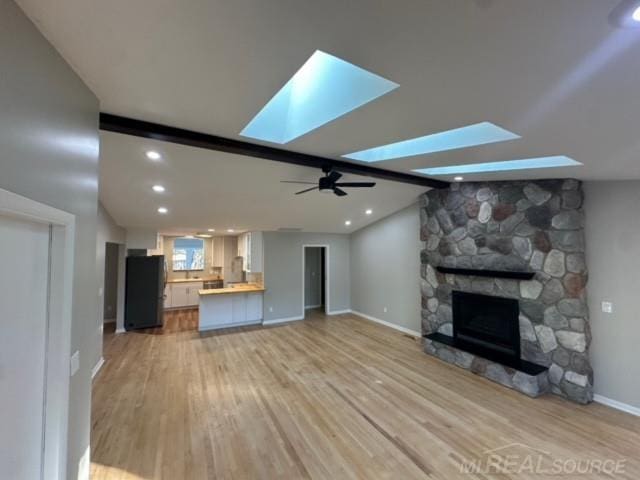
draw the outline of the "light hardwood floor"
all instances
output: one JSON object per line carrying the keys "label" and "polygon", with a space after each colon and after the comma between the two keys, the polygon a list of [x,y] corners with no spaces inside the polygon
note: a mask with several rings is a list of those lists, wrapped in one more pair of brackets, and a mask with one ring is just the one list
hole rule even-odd
{"label": "light hardwood floor", "polygon": [[[352,315],[329,317],[311,311],[308,320],[266,328],[242,328],[200,335],[194,330],[198,312],[182,311],[168,315],[166,329],[105,336],[105,365],[93,383],[92,480],[157,479],[386,479],[601,478],[640,479],[640,419],[597,404],[581,406],[550,396],[534,400],[422,353],[418,340]],[[624,474],[551,476],[529,473],[461,473],[460,464],[466,460],[487,460],[486,451],[516,443],[499,452],[519,456],[518,462],[541,455],[543,468],[552,468],[552,461],[624,460]]]}

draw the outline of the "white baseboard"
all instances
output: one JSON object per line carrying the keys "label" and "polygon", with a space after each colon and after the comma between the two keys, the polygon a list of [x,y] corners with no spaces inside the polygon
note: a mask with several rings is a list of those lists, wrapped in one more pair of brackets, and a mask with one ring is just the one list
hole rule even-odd
{"label": "white baseboard", "polygon": [[329,315],[338,315],[352,313],[352,310],[348,309],[344,309],[346,310],[331,311],[326,313]]}
{"label": "white baseboard", "polygon": [[594,394],[594,401],[596,402],[613,408],[636,416],[640,416],[640,408],[611,399],[598,394]]}
{"label": "white baseboard", "polygon": [[375,322],[394,329],[406,334],[416,337],[421,337],[421,334],[418,332],[395,324],[354,310],[351,312],[356,315],[371,321]]}
{"label": "white baseboard", "polygon": [[119,334],[126,333],[126,330],[123,328],[117,328],[115,331],[116,334]]}
{"label": "white baseboard", "polygon": [[91,378],[93,379],[101,369],[105,362],[103,357],[101,357],[93,368]]}
{"label": "white baseboard", "polygon": [[268,320],[265,320],[261,323],[264,325],[270,325],[289,322],[295,321],[304,320],[304,316],[296,316],[292,317],[289,317],[285,318]]}
{"label": "white baseboard", "polygon": [[321,307],[323,305],[317,304],[319,305],[315,305],[305,306],[305,310],[309,309],[313,309]]}

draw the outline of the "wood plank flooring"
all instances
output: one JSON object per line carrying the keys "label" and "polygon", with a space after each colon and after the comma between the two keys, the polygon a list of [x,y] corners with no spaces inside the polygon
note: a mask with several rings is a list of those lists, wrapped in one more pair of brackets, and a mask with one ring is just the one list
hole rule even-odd
{"label": "wood plank flooring", "polygon": [[[105,365],[93,383],[92,446],[92,480],[189,479],[450,479],[640,478],[640,419],[597,404],[579,406],[553,396],[532,399],[424,354],[417,339],[352,315],[328,317],[311,311],[307,320],[278,326],[230,329],[201,335],[195,330],[197,310],[168,313],[165,329],[105,336]],[[620,475],[590,474],[545,475],[528,469],[517,474],[508,464],[506,471],[481,469],[474,473],[463,473],[460,462],[486,459],[489,450],[503,447],[504,454],[541,459],[547,472],[555,462],[599,460],[623,461]]]}

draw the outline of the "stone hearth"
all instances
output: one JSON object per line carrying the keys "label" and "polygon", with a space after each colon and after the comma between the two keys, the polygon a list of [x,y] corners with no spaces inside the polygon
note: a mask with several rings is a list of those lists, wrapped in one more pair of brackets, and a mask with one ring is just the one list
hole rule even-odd
{"label": "stone hearth", "polygon": [[[456,290],[518,299],[520,307],[521,358],[550,368],[547,372],[534,378],[525,378],[521,373],[442,344],[424,339],[425,352],[534,396],[549,389],[554,393],[581,403],[592,401],[593,374],[589,361],[588,350],[591,339],[585,290],[587,279],[584,238],[581,182],[572,179],[556,180],[455,183],[448,189],[429,191],[421,197],[421,236],[426,248],[422,252],[422,335],[437,332],[452,335],[451,291]],[[474,269],[536,272],[532,280],[516,280],[439,273],[434,269],[438,266]]]}

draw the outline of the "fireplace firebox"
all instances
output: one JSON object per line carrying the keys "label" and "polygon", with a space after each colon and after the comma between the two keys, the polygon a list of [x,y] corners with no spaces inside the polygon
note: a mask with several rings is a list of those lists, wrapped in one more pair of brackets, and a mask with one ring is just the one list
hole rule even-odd
{"label": "fireplace firebox", "polygon": [[513,299],[456,291],[452,291],[453,322],[453,339],[461,344],[468,343],[481,348],[491,350],[501,356],[505,356],[512,360],[520,360],[519,304],[517,300]]}

